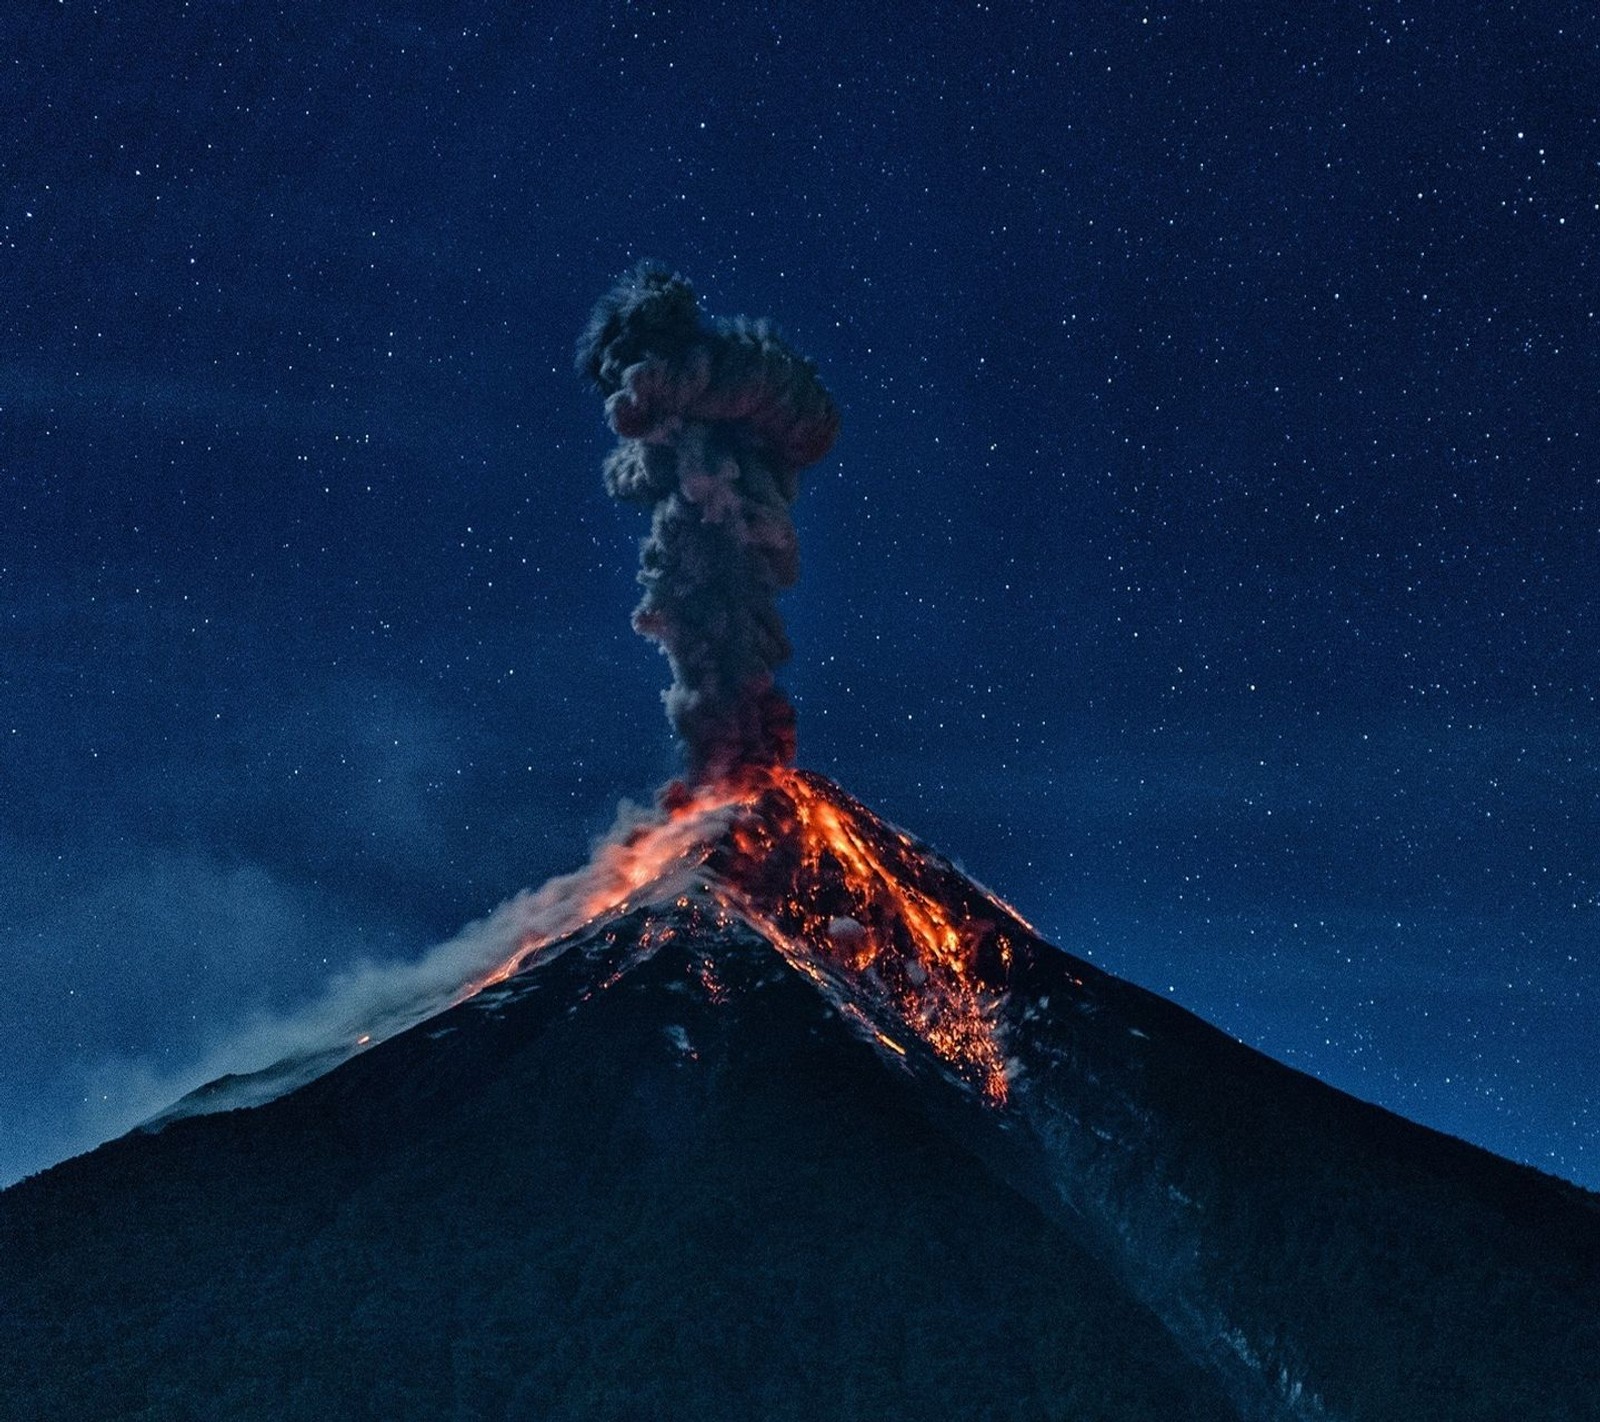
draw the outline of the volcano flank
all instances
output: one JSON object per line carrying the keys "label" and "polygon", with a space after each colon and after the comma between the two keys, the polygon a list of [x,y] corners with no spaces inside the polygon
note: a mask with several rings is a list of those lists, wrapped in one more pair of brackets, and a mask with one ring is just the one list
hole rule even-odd
{"label": "volcano flank", "polygon": [[826,455],[840,419],[814,370],[761,322],[705,322],[683,278],[645,266],[601,300],[578,351],[618,440],[604,470],[612,494],[651,509],[633,625],[661,646],[673,670],[665,707],[684,748],[685,777],[610,833],[584,868],[512,901],[463,937],[474,953],[419,964],[414,993],[357,1022],[326,1012],[300,1052],[200,1088],[136,1132],[0,1192],[0,1417],[230,1422],[234,1419],[479,1419],[1100,1422],[1593,1420],[1600,1391],[1600,1198],[1369,1106],[1269,1060],[1175,1006],[1049,945],[1006,903],[822,776],[794,767],[795,717],[774,676],[790,653],[775,599],[799,574],[791,507],[803,468]]}
{"label": "volcano flank", "polygon": [[0,1194],[0,1416],[127,1418],[1362,1418],[1591,1417],[1600,1347],[1600,1211],[1593,1196],[1367,1106],[1258,1055],[1180,1009],[1043,943],[1014,913],[935,853],[814,774],[776,770],[682,800],[619,844],[605,904],[574,902],[571,932],[524,946],[474,994],[269,1103],[231,1111],[225,1087],[156,1131],[128,1136]]}

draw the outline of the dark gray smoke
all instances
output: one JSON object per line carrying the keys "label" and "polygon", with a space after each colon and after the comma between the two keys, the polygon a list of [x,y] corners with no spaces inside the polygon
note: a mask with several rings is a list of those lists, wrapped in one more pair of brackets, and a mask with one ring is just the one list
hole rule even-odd
{"label": "dark gray smoke", "polygon": [[674,682],[664,696],[670,720],[686,744],[691,779],[716,779],[745,767],[789,763],[795,750],[795,709],[774,682],[774,673],[792,654],[775,598],[798,577],[797,539],[789,509],[798,491],[799,471],[824,457],[835,440],[840,414],[809,361],[791,351],[764,322],[702,320],[692,288],[681,276],[644,264],[600,300],[578,345],[578,365],[606,397],[607,418],[620,441],[603,466],[607,490],[615,497],[652,507],[651,534],[643,545],[639,578],[645,592],[633,615],[634,629],[658,642],[670,660]]}

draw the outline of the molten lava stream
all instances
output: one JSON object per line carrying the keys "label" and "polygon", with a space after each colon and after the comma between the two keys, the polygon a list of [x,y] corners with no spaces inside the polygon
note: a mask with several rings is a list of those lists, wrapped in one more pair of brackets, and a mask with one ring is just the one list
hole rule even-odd
{"label": "molten lava stream", "polygon": [[[878,998],[938,1055],[997,1104],[1007,1100],[1008,1079],[996,1021],[996,996],[982,986],[977,968],[979,943],[995,926],[971,922],[960,905],[949,905],[916,882],[937,872],[906,837],[893,834],[829,794],[826,783],[795,771],[777,769],[766,775],[768,788],[732,826],[733,858],[718,866],[741,900],[737,909],[784,949],[794,966],[820,982],[818,963],[846,973],[857,990]],[[1010,957],[1003,938],[998,945],[1002,961]],[[895,1051],[905,1054],[899,1043],[883,1038]]]}

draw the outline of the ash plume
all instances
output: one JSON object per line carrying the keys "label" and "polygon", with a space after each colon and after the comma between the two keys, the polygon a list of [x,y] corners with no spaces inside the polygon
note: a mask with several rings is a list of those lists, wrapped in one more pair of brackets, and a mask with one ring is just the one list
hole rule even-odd
{"label": "ash plume", "polygon": [[802,469],[820,460],[835,442],[840,414],[809,361],[790,350],[764,321],[702,319],[691,284],[678,275],[645,263],[599,300],[578,346],[578,367],[605,396],[607,419],[620,440],[603,465],[606,487],[613,497],[652,508],[651,531],[642,548],[639,579],[645,590],[633,617],[634,629],[658,642],[669,659],[674,679],[664,698],[669,718],[685,744],[691,780],[717,780],[745,767],[790,763],[795,749],[795,710],[773,678],[792,652],[775,600],[798,576],[797,539],[790,512]]}

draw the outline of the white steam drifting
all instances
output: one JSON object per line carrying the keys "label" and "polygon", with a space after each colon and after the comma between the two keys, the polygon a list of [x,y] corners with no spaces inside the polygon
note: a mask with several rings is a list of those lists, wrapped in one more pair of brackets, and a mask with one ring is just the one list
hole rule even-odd
{"label": "white steam drifting", "polygon": [[[596,844],[585,866],[518,895],[411,963],[362,962],[332,978],[320,997],[290,1014],[256,1015],[177,1068],[145,1058],[109,1058],[83,1074],[84,1101],[75,1130],[59,1141],[52,1160],[77,1154],[140,1126],[157,1127],[183,1117],[264,1104],[326,1073],[344,1061],[444,1011],[494,981],[554,951],[593,918],[613,910],[648,885],[653,895],[672,896],[682,891],[674,872],[658,879],[656,867],[633,852],[644,830],[660,830],[665,812],[624,803],[611,830]],[[714,836],[726,809],[715,804],[681,820],[684,839]]]}

